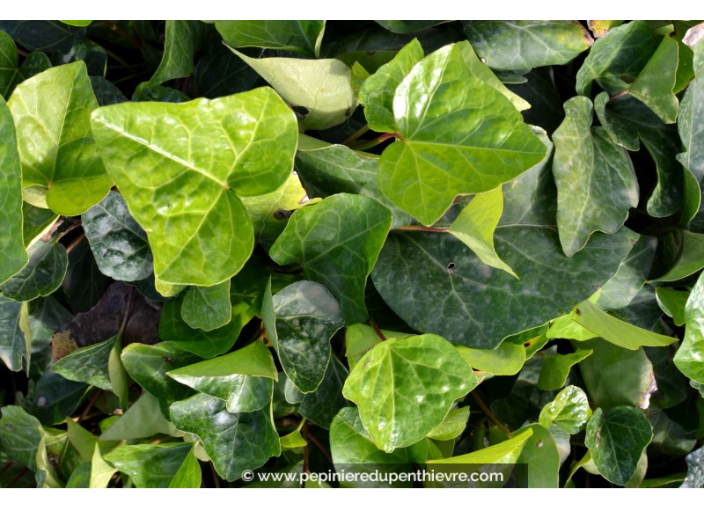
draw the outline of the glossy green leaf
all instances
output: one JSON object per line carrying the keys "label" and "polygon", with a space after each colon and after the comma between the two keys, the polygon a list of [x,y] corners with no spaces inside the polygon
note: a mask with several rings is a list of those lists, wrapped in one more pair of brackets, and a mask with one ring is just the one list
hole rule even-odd
{"label": "glossy green leaf", "polygon": [[663,275],[658,277],[653,281],[660,282],[674,282],[685,278],[695,273],[704,267],[704,234],[699,234],[687,231],[682,231],[681,247],[679,256],[675,264]]}
{"label": "glossy green leaf", "polygon": [[[345,355],[348,359],[349,365],[352,369],[367,352],[382,341],[378,333],[370,326],[363,324],[355,324],[347,328],[345,338],[345,346],[346,348]],[[404,338],[411,335],[408,333],[403,333],[395,331],[380,330],[383,335],[387,338]]]}
{"label": "glossy green leaf", "polygon": [[545,406],[541,411],[539,420],[541,425],[547,429],[554,425],[558,427],[566,433],[572,435],[576,434],[581,431],[589,419],[592,413],[586,393],[581,389],[575,386],[568,386],[558,393],[554,400]]}
{"label": "glossy green leaf", "polygon": [[202,474],[200,465],[194,453],[193,449],[189,454],[170,482],[169,488],[200,488],[202,481]]}
{"label": "glossy green leaf", "polygon": [[81,37],[85,34],[85,29],[81,27],[76,27],[70,26],[55,20],[18,20],[16,21],[4,21],[0,22],[0,29],[8,33],[12,38],[30,51],[37,50],[47,52],[52,52],[57,51],[65,54],[69,52],[75,39]]}
{"label": "glossy green leaf", "polygon": [[189,76],[194,71],[193,58],[203,34],[204,26],[199,20],[167,20],[165,28],[164,53],[158,68],[148,83],[151,87],[176,78]]}
{"label": "glossy green leaf", "polygon": [[689,454],[686,458],[688,469],[687,475],[681,486],[683,488],[700,488],[704,487],[704,447],[700,447],[700,448]]}
{"label": "glossy green leaf", "polygon": [[100,435],[99,441],[110,441],[148,438],[158,434],[179,435],[175,428],[164,416],[160,409],[158,400],[149,393],[145,392],[139,398],[119,419]]}
{"label": "glossy green leaf", "polygon": [[259,411],[271,402],[273,390],[273,380],[278,380],[278,375],[271,354],[261,341],[257,341],[244,348],[229,354],[184,367],[168,372],[167,375],[177,381],[198,391],[227,401],[227,410],[232,413]]}
{"label": "glossy green leaf", "polygon": [[83,213],[91,206],[99,202],[108,192],[112,184],[111,178],[107,175],[91,132],[90,114],[98,105],[84,63],[76,62],[47,70],[23,82],[17,86],[8,103],[17,127],[17,141],[22,168],[23,186],[38,194],[39,199],[30,203],[51,209],[56,213],[69,216]]}
{"label": "glossy green leaf", "polygon": [[20,406],[5,406],[0,411],[2,416],[0,420],[0,446],[5,453],[9,455],[11,459],[33,470],[37,469],[36,457],[45,433],[39,421],[33,416],[29,414]]}
{"label": "glossy green leaf", "polygon": [[679,106],[679,102],[673,91],[675,85],[679,51],[677,40],[666,36],[662,40],[650,59],[639,75],[629,88],[629,93],[644,103],[664,122],[668,124],[676,123]]}
{"label": "glossy green leaf", "polygon": [[477,383],[473,371],[449,342],[435,335],[423,335],[397,339],[390,339],[378,345],[366,354],[354,368],[346,382],[343,392],[344,396],[358,405],[362,421],[377,447],[391,453],[395,448],[406,447],[420,440],[444,420],[452,405],[453,400],[465,396]]}
{"label": "glossy green leaf", "polygon": [[542,66],[566,64],[591,46],[593,39],[580,23],[576,21],[520,20],[516,21],[476,21],[465,24],[465,32],[474,49],[490,68],[498,70],[519,70]]}
{"label": "glossy green leaf", "polygon": [[400,50],[396,56],[388,63],[383,65],[369,78],[365,81],[359,92],[359,101],[365,108],[364,112],[369,126],[373,131],[394,133],[397,127],[393,109],[393,103],[396,90],[403,79],[410,73],[412,69],[424,56],[423,49],[416,38]]}
{"label": "glossy green leaf", "polygon": [[9,97],[10,90],[13,83],[18,66],[18,57],[17,48],[12,38],[6,33],[0,30],[0,96],[6,99]]}
{"label": "glossy green leaf", "polygon": [[97,264],[103,274],[117,280],[129,282],[146,279],[153,271],[153,259],[146,234],[130,214],[125,201],[121,194],[111,191],[106,198],[83,214],[81,218],[83,228],[88,239]]}
{"label": "glossy green leaf", "polygon": [[96,443],[94,447],[94,451],[91,460],[90,479],[88,487],[91,488],[106,488],[117,470],[106,461],[102,455],[99,445]]}
{"label": "glossy green leaf", "polygon": [[352,86],[351,69],[341,61],[334,59],[309,60],[286,58],[267,58],[261,59],[251,58],[233,49],[234,53],[249,65],[278,92],[283,99],[292,106],[304,109],[301,127],[305,129],[326,129],[340,124],[349,118],[357,107],[357,100]]}
{"label": "glossy green leaf", "polygon": [[181,308],[181,316],[190,328],[210,331],[222,327],[230,322],[232,318],[232,307],[230,301],[230,281],[227,280],[214,286],[208,287],[191,287],[186,291]]}
{"label": "glossy green leaf", "polygon": [[[20,271],[28,263],[28,256],[24,249],[23,232],[22,193],[21,189],[22,177],[13,120],[4,100],[0,97],[0,131],[3,135],[0,145],[0,167],[2,171],[0,178],[0,201],[3,205],[0,211],[0,225],[2,225],[0,232],[0,285]],[[4,33],[0,32],[0,59],[4,53],[2,42]],[[14,42],[10,42],[14,50]]]}
{"label": "glossy green leaf", "polygon": [[503,211],[503,193],[500,186],[493,190],[476,194],[470,203],[462,211],[448,228],[449,232],[459,239],[473,251],[482,262],[492,267],[505,271],[513,276],[518,277],[509,266],[499,258],[494,246],[494,232]]}
{"label": "glossy green leaf", "polygon": [[561,389],[565,384],[571,368],[592,354],[592,350],[578,350],[572,353],[562,354],[548,355],[544,358],[540,373],[540,377],[537,384],[539,389],[546,391]]}
{"label": "glossy green leaf", "polygon": [[466,454],[445,459],[427,461],[429,465],[438,464],[467,464],[482,465],[505,464],[514,464],[520,456],[523,449],[527,441],[533,436],[533,429],[529,429],[501,443],[491,446]]}
{"label": "glossy green leaf", "polygon": [[621,228],[628,214],[629,208],[638,206],[638,186],[632,164],[626,152],[614,144],[602,128],[592,128],[593,108],[591,100],[578,96],[564,103],[566,118],[554,134],[555,152],[553,171],[558,192],[558,204],[557,221],[561,244],[566,255],[571,257],[585,246],[593,232],[598,230],[611,235]]}
{"label": "glossy green leaf", "polygon": [[685,326],[685,337],[674,358],[674,362],[678,369],[686,376],[699,383],[704,383],[704,332],[703,328],[704,318],[704,276],[700,276],[690,294],[685,306],[684,314]]}
{"label": "glossy green leaf", "polygon": [[677,337],[666,336],[640,328],[618,319],[601,310],[590,301],[584,301],[575,308],[572,316],[573,320],[596,335],[618,346],[628,349],[634,350],[644,346],[661,347],[669,345],[677,341]]}
{"label": "glossy green leaf", "polygon": [[7,368],[16,372],[22,370],[25,362],[29,365],[31,350],[31,340],[32,338],[28,314],[27,305],[7,299],[0,294],[0,358]]}
{"label": "glossy green leaf", "polygon": [[[216,100],[199,99],[185,104],[127,103],[100,108],[93,116],[92,126],[108,170],[123,194],[133,216],[147,232],[154,255],[155,276],[166,283],[211,286],[228,279],[238,272],[250,256],[253,246],[252,226],[245,209],[235,193],[246,195],[262,194],[277,189],[289,176],[297,140],[296,124],[293,114],[271,89],[262,88]],[[177,188],[184,193],[183,201],[174,201],[172,193]],[[191,153],[189,140],[199,140]]]}
{"label": "glossy green leaf", "polygon": [[591,89],[592,81],[596,81],[602,89],[613,95],[627,88],[627,83],[636,78],[647,64],[651,56],[658,47],[659,41],[657,36],[645,21],[634,21],[612,29],[603,37],[596,40],[577,74],[576,90],[579,95],[589,96]]}
{"label": "glossy green leaf", "polygon": [[307,278],[326,286],[341,305],[346,323],[351,324],[364,321],[367,315],[364,303],[364,291],[367,278],[373,268],[390,227],[392,220],[390,211],[373,199],[361,196],[340,193],[319,203],[297,210],[289,221],[283,233],[270,250],[270,256],[280,265],[300,263]]}
{"label": "glossy green leaf", "polygon": [[601,475],[612,483],[624,486],[635,472],[642,452],[650,442],[653,436],[652,428],[640,410],[627,406],[619,406],[605,413],[602,409],[597,409],[588,422],[585,442]]}
{"label": "glossy green leaf", "polygon": [[111,390],[111,384],[110,375],[108,369],[108,362],[112,351],[116,343],[120,341],[117,336],[99,343],[85,347],[80,348],[62,358],[53,365],[53,371],[58,374],[67,379],[78,382],[84,382],[105,390]]}
{"label": "glossy green leaf", "polygon": [[680,291],[663,287],[656,287],[656,294],[658,303],[663,311],[669,316],[673,318],[675,325],[680,326],[684,325],[686,321],[685,312],[687,300],[688,300],[690,293],[685,291]]}
{"label": "glossy green leaf", "polygon": [[595,407],[600,407],[606,410],[622,405],[630,405],[645,409],[649,406],[652,394],[657,390],[656,382],[652,364],[643,349],[633,350],[624,349],[600,339],[578,344],[580,348],[585,347],[593,350],[593,354],[580,363],[579,370],[590,398]]}
{"label": "glossy green leaf", "polygon": [[470,410],[469,406],[465,406],[457,409],[451,409],[443,421],[443,422],[432,429],[427,436],[428,438],[440,441],[448,441],[460,436],[465,429],[469,418]]}
{"label": "glossy green leaf", "polygon": [[332,145],[326,144],[305,135],[301,135],[295,164],[296,170],[310,196],[324,198],[339,193],[348,193],[361,195],[375,199],[393,212],[392,229],[412,223],[412,218],[405,212],[396,206],[380,191],[377,183],[378,161],[377,157],[354,151],[342,145]]}
{"label": "glossy green leaf", "polygon": [[55,291],[60,287],[66,273],[68,265],[68,258],[65,247],[54,239],[48,242],[38,239],[27,250],[29,261],[24,268],[0,286],[0,292],[6,297],[18,301],[30,301],[39,297],[47,296]]}
{"label": "glossy green leaf", "polygon": [[458,351],[473,369],[482,371],[497,375],[505,376],[517,374],[521,370],[526,360],[526,350],[523,344],[518,344],[508,341],[504,341],[494,349],[475,349],[466,347],[462,345],[457,346]]}
{"label": "glossy green leaf", "polygon": [[[121,472],[129,476],[137,488],[168,488],[182,466],[192,455],[193,444],[183,443],[125,445],[120,446],[104,456],[105,460]],[[196,488],[200,486],[200,475],[197,479],[197,485],[190,485]]]}
{"label": "glossy green leaf", "polygon": [[326,370],[324,378],[316,390],[311,393],[303,394],[301,401],[299,410],[302,416],[322,427],[329,429],[335,417],[341,409],[349,405],[349,402],[343,396],[343,386],[349,374],[348,370],[337,357],[332,356]]}
{"label": "glossy green leaf", "polygon": [[331,357],[330,339],[344,324],[341,307],[329,291],[318,283],[307,281],[300,281],[287,286],[272,297],[270,287],[265,294],[262,315],[268,336],[275,348],[284,371],[293,384],[303,393],[314,392],[322,382]]}
{"label": "glossy green leaf", "polygon": [[[568,312],[570,308],[592,294],[596,286],[602,285],[616,273],[619,261],[626,257],[636,240],[634,233],[624,229],[611,236],[595,234],[587,247],[572,258],[566,258],[561,250],[550,210],[554,199],[550,170],[537,167],[504,187],[505,206],[503,215],[495,235],[496,252],[519,275],[520,280],[485,265],[457,239],[447,234],[422,232],[394,232],[389,236],[372,275],[375,287],[393,310],[416,330],[437,333],[455,343],[481,349],[495,349],[505,337],[542,325]],[[422,295],[411,293],[407,289],[424,289]],[[507,316],[506,309],[516,310]]]}
{"label": "glossy green leaf", "polygon": [[222,36],[224,43],[233,48],[248,47],[270,48],[298,53],[312,57],[319,57],[323,34],[325,27],[325,21],[319,20],[252,20],[248,21],[227,20],[216,22],[215,26]]}
{"label": "glossy green leaf", "polygon": [[193,433],[199,437],[218,474],[230,482],[241,477],[243,471],[255,469],[264,464],[270,457],[279,455],[281,450],[279,437],[271,422],[271,411],[269,407],[250,413],[229,413],[223,400],[202,394],[198,394],[190,399],[174,403],[171,407],[171,416],[174,423],[178,428]]}
{"label": "glossy green leaf", "polygon": [[522,121],[514,107],[503,95],[474,75],[466,63],[459,47],[448,46],[430,55],[417,64],[396,89],[393,105],[395,120],[401,140],[394,143],[383,152],[379,165],[379,188],[391,201],[426,225],[430,225],[439,219],[451,204],[457,195],[487,191],[515,177],[539,162],[545,157],[545,147]]}
{"label": "glossy green leaf", "polygon": [[180,348],[177,344],[170,342],[162,342],[156,345],[132,344],[123,349],[121,357],[124,366],[131,378],[152,395],[158,399],[161,409],[165,416],[169,417],[169,407],[173,402],[187,397],[193,393],[191,389],[177,382],[166,375],[168,371],[192,364],[200,360],[197,356]]}
{"label": "glossy green leaf", "polygon": [[526,479],[529,488],[559,488],[560,457],[556,442],[549,430],[540,424],[532,424],[523,427],[514,433],[520,436],[523,431],[531,430],[533,435],[525,442],[516,463],[527,465]]}

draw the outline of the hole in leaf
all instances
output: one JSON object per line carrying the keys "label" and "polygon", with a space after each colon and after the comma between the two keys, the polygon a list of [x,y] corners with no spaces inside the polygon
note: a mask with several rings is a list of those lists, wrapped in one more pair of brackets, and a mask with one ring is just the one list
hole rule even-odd
{"label": "hole in leaf", "polygon": [[446,269],[448,274],[452,274],[456,266],[457,265],[453,262],[451,262],[447,265]]}

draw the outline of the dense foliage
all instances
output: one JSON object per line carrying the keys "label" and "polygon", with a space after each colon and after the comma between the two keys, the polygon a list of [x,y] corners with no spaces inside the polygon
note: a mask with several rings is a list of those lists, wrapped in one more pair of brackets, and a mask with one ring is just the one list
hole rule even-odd
{"label": "dense foliage", "polygon": [[[443,464],[519,466],[505,484],[536,486],[704,486],[704,209],[704,26],[695,21],[599,21],[269,21],[0,21],[0,193],[0,487],[235,487],[267,484],[250,472],[394,471]],[[308,481],[306,487],[353,485]]]}

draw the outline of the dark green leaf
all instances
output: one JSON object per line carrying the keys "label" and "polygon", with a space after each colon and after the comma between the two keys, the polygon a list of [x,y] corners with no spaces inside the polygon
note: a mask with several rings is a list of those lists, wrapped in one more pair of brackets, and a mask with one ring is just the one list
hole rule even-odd
{"label": "dark green leaf", "polygon": [[202,22],[195,20],[166,20],[164,48],[164,53],[159,67],[149,82],[149,86],[154,86],[176,78],[189,76],[193,71],[193,58],[203,34],[205,27]]}
{"label": "dark green leaf", "polygon": [[300,406],[300,412],[303,417],[325,428],[329,429],[333,420],[340,410],[350,404],[344,397],[342,393],[344,384],[349,374],[347,369],[337,357],[331,356],[324,378],[318,387],[314,392],[302,395]]}
{"label": "dark green leaf", "polygon": [[28,249],[29,262],[21,271],[0,286],[0,292],[6,297],[18,301],[30,301],[42,296],[48,296],[60,287],[66,273],[68,265],[68,258],[65,247],[54,240],[46,242],[38,238]]}
{"label": "dark green leaf", "polygon": [[[106,455],[105,460],[123,473],[129,476],[137,488],[168,488],[182,466],[192,455],[193,445],[186,443],[168,443],[152,445],[146,444],[120,446]],[[196,488],[200,486],[200,476],[197,477],[197,484],[189,486]]]}
{"label": "dark green leaf", "polygon": [[578,350],[573,353],[567,354],[563,354],[547,355],[543,360],[543,364],[541,368],[540,377],[538,381],[538,388],[545,391],[558,390],[562,388],[566,382],[567,378],[572,367],[591,355],[593,351],[589,350]]}
{"label": "dark green leaf", "polygon": [[68,53],[73,45],[74,40],[82,37],[85,33],[85,28],[69,26],[58,21],[50,20],[25,20],[23,21],[4,21],[0,22],[0,29],[5,31],[16,41],[29,50],[37,50],[45,52],[50,52],[57,51],[63,53]]}
{"label": "dark green leaf", "polygon": [[242,21],[229,20],[216,22],[215,26],[222,36],[224,43],[233,48],[248,47],[268,48],[299,53],[312,57],[319,57],[321,43],[325,26],[325,21],[317,20],[274,20]]}
{"label": "dark green leaf", "polygon": [[230,281],[227,280],[219,284],[209,287],[191,287],[186,291],[181,308],[181,316],[188,326],[194,329],[201,329],[205,331],[210,331],[224,326],[232,320],[232,307],[230,301]]}

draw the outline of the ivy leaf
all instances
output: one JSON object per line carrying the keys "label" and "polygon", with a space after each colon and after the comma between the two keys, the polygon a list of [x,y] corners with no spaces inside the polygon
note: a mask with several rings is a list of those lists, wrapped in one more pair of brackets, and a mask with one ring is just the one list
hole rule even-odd
{"label": "ivy leaf", "polygon": [[305,109],[301,128],[321,130],[341,124],[353,114],[358,103],[352,86],[351,69],[344,63],[336,59],[324,59],[310,60],[287,58],[267,58],[261,59],[251,58],[231,48],[234,53],[251,67],[278,92],[281,97],[292,106]]}
{"label": "ivy leaf", "polygon": [[545,391],[558,390],[564,386],[572,366],[577,364],[592,354],[593,350],[578,350],[572,353],[564,354],[547,355],[543,359],[543,363],[541,367],[540,376],[537,385],[539,389]]}
{"label": "ivy leaf", "polygon": [[210,331],[224,326],[232,320],[232,307],[230,301],[230,281],[227,280],[219,284],[209,287],[191,287],[186,291],[181,308],[181,316],[188,326],[194,329],[201,329],[205,331]]}
{"label": "ivy leaf", "polygon": [[448,228],[449,232],[459,239],[473,251],[482,262],[490,266],[504,271],[513,276],[518,277],[508,265],[500,259],[495,250],[493,237],[495,229],[500,219],[503,209],[503,193],[500,186],[493,190],[476,194]]}
{"label": "ivy leaf", "polygon": [[158,400],[149,393],[145,392],[139,398],[115,423],[110,425],[99,437],[99,441],[115,441],[148,438],[157,434],[180,435],[175,428],[164,416],[160,409]]}
{"label": "ivy leaf", "polygon": [[275,49],[303,54],[303,55],[318,58],[320,54],[320,48],[325,27],[325,21],[319,20],[271,20],[243,21],[228,20],[215,22],[215,27],[222,36],[225,44],[233,48],[250,47],[255,47]]}
{"label": "ivy leaf", "polygon": [[341,305],[346,323],[351,324],[364,321],[367,316],[364,300],[366,280],[372,270],[390,227],[392,220],[390,211],[374,200],[363,196],[340,193],[315,204],[297,210],[290,219],[284,231],[270,250],[270,257],[280,265],[300,263],[307,278],[326,286]]}
{"label": "ivy leaf", "polygon": [[103,201],[89,209],[82,217],[82,225],[89,242],[97,264],[103,274],[117,280],[130,282],[146,279],[153,271],[153,257],[148,242],[147,235],[131,215],[121,194],[111,191]]}
{"label": "ivy leaf", "polygon": [[171,416],[174,423],[179,429],[193,433],[199,437],[218,474],[228,481],[233,481],[240,478],[244,470],[253,470],[263,465],[270,457],[280,455],[281,449],[278,435],[272,424],[270,407],[250,413],[229,413],[223,400],[203,394],[199,394],[189,399],[171,404]]}
{"label": "ivy leaf", "polygon": [[0,96],[6,99],[9,97],[18,67],[18,57],[17,48],[12,38],[4,31],[0,30]]}
{"label": "ivy leaf", "polygon": [[526,479],[528,488],[559,488],[560,456],[556,442],[549,430],[539,424],[531,424],[521,428],[514,433],[518,435],[525,431],[531,430],[533,435],[525,442],[516,463],[527,465]]}
{"label": "ivy leaf", "polygon": [[31,351],[31,332],[29,320],[27,303],[25,304],[7,299],[0,294],[0,360],[12,371],[16,372],[22,370],[25,360],[28,367]]}
{"label": "ivy leaf", "polygon": [[258,411],[270,403],[272,398],[273,386],[271,379],[278,380],[278,374],[271,354],[261,341],[257,341],[242,349],[219,357],[169,371],[167,375],[173,379],[200,392],[219,398],[227,402],[227,410],[233,413]]}
{"label": "ivy leaf", "polygon": [[601,475],[609,481],[618,485],[625,485],[635,472],[642,452],[652,440],[653,434],[651,426],[640,410],[627,406],[619,406],[605,413],[601,408],[597,409],[592,416],[587,424],[585,442]]}
{"label": "ivy leaf", "polygon": [[167,20],[165,28],[164,54],[157,70],[149,81],[147,86],[155,86],[170,80],[191,75],[193,71],[193,58],[203,36],[204,26],[202,22],[191,20]]}
{"label": "ivy leaf", "polygon": [[36,50],[50,53],[56,51],[65,54],[70,51],[75,39],[79,39],[85,35],[85,28],[69,26],[56,20],[22,20],[18,21],[0,21],[0,29],[5,31],[16,41],[30,51]]}
{"label": "ivy leaf", "polygon": [[177,382],[166,375],[168,371],[192,364],[200,359],[196,356],[182,349],[172,342],[162,342],[156,345],[148,345],[136,343],[126,346],[121,355],[122,362],[130,377],[159,401],[160,407],[165,416],[169,417],[169,406],[175,401],[186,398],[193,393],[191,389]]}
{"label": "ivy leaf", "polygon": [[[104,456],[105,460],[132,479],[137,488],[168,488],[185,462],[186,464],[192,456],[193,445],[186,443],[169,443],[153,445],[149,444],[126,445],[120,446]],[[200,471],[197,478],[189,477],[192,484],[186,485],[194,488],[200,487]]]}
{"label": "ivy leaf", "polygon": [[[99,108],[93,115],[92,126],[108,170],[123,194],[133,216],[147,232],[154,254],[155,277],[165,283],[211,286],[228,279],[238,272],[250,256],[253,246],[252,226],[245,209],[236,194],[257,195],[277,189],[289,176],[297,141],[296,123],[293,114],[271,89],[262,88],[214,100],[200,99],[183,104],[149,103],[126,103]],[[184,199],[175,202],[173,193],[178,188]],[[167,131],[156,126],[169,126]]]}
{"label": "ivy leaf", "polygon": [[380,25],[391,32],[398,33],[406,33],[419,31],[445,22],[447,21],[432,20],[434,21],[426,20],[407,20],[403,21],[399,20],[374,20]]}
{"label": "ivy leaf", "polygon": [[702,447],[692,452],[685,458],[688,468],[687,476],[681,486],[681,488],[700,488],[704,487],[704,447]]}
{"label": "ivy leaf", "polygon": [[349,405],[349,402],[343,396],[343,386],[349,374],[348,370],[336,356],[332,356],[326,370],[324,378],[316,390],[311,393],[303,394],[299,410],[302,416],[322,427],[329,429],[335,417],[341,409]]}
{"label": "ivy leaf", "polygon": [[545,155],[545,147],[522,121],[518,112],[503,95],[475,76],[469,68],[459,48],[453,45],[439,50],[420,61],[399,85],[394,96],[394,115],[401,141],[394,143],[383,152],[379,165],[379,188],[391,201],[426,225],[430,225],[439,219],[451,204],[457,195],[487,191],[515,177],[543,159]]}
{"label": "ivy leaf", "polygon": [[[442,335],[451,342],[479,349],[494,349],[507,337],[541,325],[568,312],[568,303],[574,305],[593,294],[595,286],[601,286],[613,276],[620,260],[626,257],[637,237],[625,228],[611,236],[595,234],[587,247],[572,258],[566,258],[561,250],[551,211],[554,195],[549,168],[537,167],[504,187],[505,209],[495,235],[496,252],[520,276],[520,280],[483,264],[467,247],[454,237],[441,233],[396,231],[391,233],[380,255],[372,276],[376,288],[389,306],[414,329]],[[421,294],[407,292],[410,288],[426,290]],[[509,316],[497,310],[515,309]],[[550,274],[547,280],[541,275]]]}
{"label": "ivy leaf", "polygon": [[392,229],[412,223],[412,217],[396,206],[380,191],[377,183],[378,165],[378,157],[354,151],[342,145],[328,145],[305,135],[301,135],[296,158],[295,168],[310,196],[324,198],[339,193],[347,193],[361,195],[375,199],[389,209],[393,213]]}
{"label": "ivy leaf", "polygon": [[370,129],[375,131],[393,133],[397,128],[393,108],[394,95],[399,84],[411,71],[414,66],[424,57],[423,49],[417,39],[413,39],[410,43],[403,47],[389,63],[383,65],[370,77],[363,84],[359,93],[359,102],[365,106],[364,112]]}
{"label": "ivy leaf", "polygon": [[308,281],[300,281],[287,286],[272,297],[270,285],[265,294],[262,309],[262,317],[269,337],[275,348],[282,366],[289,380],[303,393],[315,392],[323,380],[331,355],[330,338],[345,324],[340,306],[332,295],[322,285]]}
{"label": "ivy leaf", "polygon": [[573,320],[596,335],[618,346],[628,349],[635,350],[643,346],[661,347],[669,345],[677,341],[677,337],[666,336],[643,329],[618,319],[601,310],[590,301],[584,301],[575,308],[572,316]]}
{"label": "ivy leaf", "polygon": [[66,273],[68,265],[68,258],[65,247],[54,239],[48,242],[38,239],[27,250],[29,261],[21,271],[0,286],[0,292],[6,297],[16,301],[30,301],[37,298],[50,295],[60,287]]}
{"label": "ivy leaf", "polygon": [[[378,333],[370,326],[363,324],[356,324],[351,326],[347,327],[345,338],[345,355],[348,359],[348,363],[351,369],[354,367],[367,352],[382,341]],[[386,338],[404,338],[412,335],[405,333],[394,331],[380,330]]]}
{"label": "ivy leaf", "polygon": [[450,410],[442,423],[432,429],[427,436],[428,438],[440,441],[446,441],[451,440],[461,435],[464,431],[467,425],[469,419],[470,409],[468,405],[464,407]]}
{"label": "ivy leaf", "polygon": [[655,287],[656,295],[658,304],[663,311],[669,316],[673,318],[675,325],[682,326],[686,323],[685,313],[686,305],[691,292],[681,291],[663,287]]}
{"label": "ivy leaf", "polygon": [[498,70],[519,70],[550,65],[560,65],[568,63],[591,46],[593,39],[578,21],[513,20],[511,21],[479,21],[466,24],[464,29],[470,42],[478,54],[490,68]]}
{"label": "ivy leaf", "polygon": [[482,349],[474,349],[463,346],[464,345],[457,346],[458,351],[474,370],[479,370],[496,375],[506,376],[517,374],[523,366],[526,360],[526,350],[523,344],[519,344],[507,341],[503,341],[499,346],[492,350]]}
{"label": "ivy leaf", "polygon": [[47,70],[23,82],[16,87],[8,103],[17,128],[17,142],[22,168],[23,186],[29,190],[35,198],[29,201],[34,205],[52,209],[55,213],[70,216],[83,213],[107,194],[112,184],[110,177],[106,174],[90,127],[90,114],[98,106],[84,62],[76,62]]}
{"label": "ivy leaf", "polygon": [[[0,203],[4,205],[0,211],[0,225],[2,225],[0,232],[0,284],[2,284],[21,270],[28,263],[28,257],[25,251],[23,239],[22,187],[22,176],[13,120],[4,100],[0,97],[0,131],[3,135],[0,145],[0,166],[3,170],[0,179]],[[3,32],[0,32],[0,59],[3,55],[2,40]],[[10,39],[10,44],[14,47],[14,43]]]}
{"label": "ivy leaf", "polygon": [[704,355],[704,336],[702,328],[704,321],[704,276],[700,276],[690,294],[687,300],[684,311],[685,333],[684,339],[674,358],[674,362],[678,369],[687,377],[699,383],[704,383],[704,364],[702,360]]}
{"label": "ivy leaf", "polygon": [[362,421],[377,447],[387,452],[410,445],[420,440],[444,420],[454,400],[463,396],[473,389],[477,383],[473,371],[449,342],[435,335],[422,335],[398,339],[390,339],[376,346],[364,356],[351,372],[343,390],[344,396],[358,405]]}
{"label": "ivy leaf", "polygon": [[557,221],[561,244],[566,255],[571,257],[585,246],[592,233],[598,230],[611,235],[621,228],[628,214],[628,209],[638,205],[638,186],[632,164],[626,152],[614,144],[602,128],[592,128],[593,106],[589,99],[581,97],[569,99],[564,105],[566,118],[554,134],[555,152],[553,171],[558,192],[558,204]]}
{"label": "ivy leaf", "polygon": [[118,335],[107,340],[88,346],[80,348],[57,361],[52,368],[54,372],[71,381],[88,383],[104,390],[110,390],[112,389],[108,365],[111,353],[119,339]]}
{"label": "ivy leaf", "polygon": [[558,393],[554,400],[545,406],[541,411],[539,420],[541,425],[547,429],[554,425],[558,427],[566,433],[572,435],[576,434],[580,432],[589,419],[592,413],[587,396],[582,389],[575,386],[568,386]]}

